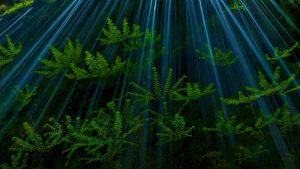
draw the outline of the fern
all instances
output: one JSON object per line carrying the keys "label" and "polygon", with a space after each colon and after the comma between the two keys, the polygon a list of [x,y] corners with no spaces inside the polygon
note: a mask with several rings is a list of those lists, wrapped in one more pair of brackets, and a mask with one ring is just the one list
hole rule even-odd
{"label": "fern", "polygon": [[5,15],[9,15],[14,14],[25,8],[29,7],[29,6],[33,5],[34,1],[35,0],[20,0],[22,1],[18,3],[14,3],[14,5],[5,10],[6,11],[2,14]]}
{"label": "fern", "polygon": [[230,5],[230,9],[233,11],[237,11],[241,10],[242,11],[246,10],[246,8],[241,1],[242,0],[234,0],[233,2],[228,5]]}
{"label": "fern", "polygon": [[10,62],[12,62],[15,57],[16,57],[21,53],[22,49],[22,45],[20,42],[17,47],[16,44],[13,43],[9,36],[6,36],[7,46],[7,47],[0,45],[0,67],[5,65],[9,63]]}
{"label": "fern", "polygon": [[298,124],[300,120],[300,116],[299,114],[295,115],[292,115],[292,114],[287,106],[286,105],[281,108],[278,108],[274,114],[268,121],[270,123],[272,123],[278,125],[283,135],[286,135],[288,131],[289,131],[294,128],[293,127],[297,126],[297,122]]}
{"label": "fern", "polygon": [[54,146],[55,146],[61,143],[62,139],[61,140],[63,132],[61,128],[54,119],[50,119],[49,122],[54,122],[54,125],[48,124],[45,126],[50,129],[50,132],[44,135],[48,135],[45,138],[37,132],[35,131],[31,125],[27,123],[23,123],[24,130],[28,137],[24,140],[20,138],[16,137],[13,137],[14,144],[13,145],[10,149],[12,150],[29,152],[42,153],[48,152],[52,150]]}
{"label": "fern", "polygon": [[279,93],[280,94],[286,94],[300,89],[300,86],[292,87],[292,83],[295,79],[295,75],[291,75],[288,79],[284,80],[280,80],[280,69],[281,68],[277,67],[274,72],[273,76],[270,81],[266,78],[264,74],[261,72],[258,73],[258,82],[259,88],[247,87],[245,87],[245,90],[249,93],[251,93],[249,95],[245,95],[242,91],[239,91],[239,97],[237,98],[229,98],[223,99],[224,103],[225,103],[229,105],[236,105],[246,103],[250,103],[264,96],[268,96]]}
{"label": "fern", "polygon": [[107,45],[111,44],[120,43],[123,45],[123,51],[126,52],[133,51],[140,48],[144,45],[143,40],[143,32],[141,32],[140,27],[139,25],[133,25],[132,28],[133,29],[131,32],[128,22],[127,18],[123,20],[123,28],[122,30],[117,27],[110,18],[107,21],[107,25],[108,29],[103,28],[103,33],[105,36],[105,38],[100,38],[101,45]]}
{"label": "fern", "polygon": [[223,135],[238,134],[248,133],[253,131],[253,128],[251,127],[245,126],[244,123],[237,123],[236,120],[236,116],[233,116],[226,120],[225,120],[221,111],[217,113],[217,119],[216,126],[211,128],[207,127],[204,127],[203,130],[205,132],[215,132],[219,133]]}
{"label": "fern", "polygon": [[213,65],[221,66],[222,67],[233,64],[237,61],[237,57],[234,56],[230,50],[226,52],[222,52],[220,49],[216,48],[214,48],[212,56],[211,55],[209,51],[210,51],[210,49],[207,44],[206,47],[208,52],[202,52],[198,49],[197,48],[196,52],[199,56],[200,59],[207,60]]}
{"label": "fern", "polygon": [[92,53],[86,52],[85,62],[88,67],[88,70],[81,68],[77,67],[73,63],[72,68],[73,73],[67,74],[66,75],[67,78],[71,79],[82,80],[80,79],[98,78],[103,79],[101,78],[106,78],[119,75],[124,72],[126,64],[126,61],[122,61],[120,57],[117,57],[114,63],[110,65],[103,55],[99,53],[96,54],[96,57],[91,54]]}
{"label": "fern", "polygon": [[186,123],[185,119],[180,113],[176,113],[173,119],[167,120],[161,119],[159,123],[159,124],[162,129],[163,130],[159,133],[156,134],[160,137],[160,142],[163,144],[176,141],[181,140],[187,137],[192,137],[191,132],[195,126],[187,127],[186,128]]}
{"label": "fern", "polygon": [[162,83],[159,77],[158,71],[157,68],[153,67],[153,89],[149,90],[139,85],[134,82],[131,82],[130,85],[134,88],[140,92],[128,92],[128,95],[132,96],[136,98],[135,101],[137,102],[144,103],[148,103],[151,101],[156,101],[160,99],[167,100],[182,101],[193,100],[197,100],[206,95],[210,94],[214,92],[213,86],[212,84],[202,90],[200,88],[198,84],[193,84],[184,82],[187,77],[188,76],[183,76],[177,81],[173,84],[172,85],[173,69],[169,69],[167,77],[163,86],[161,85]]}
{"label": "fern", "polygon": [[256,146],[255,145],[254,150],[253,150],[247,147],[241,146],[238,147],[238,152],[235,153],[236,159],[236,161],[240,164],[244,163],[245,161],[250,160],[268,151],[268,150],[261,145],[258,146]]}
{"label": "fern", "polygon": [[6,163],[5,164],[1,164],[0,167],[2,169],[25,169],[26,167],[26,155],[24,156],[22,152],[17,153],[16,155],[12,155],[11,157],[11,161],[10,164]]}
{"label": "fern", "polygon": [[18,108],[17,107],[17,111],[21,111],[24,108],[30,103],[32,99],[37,93],[37,87],[36,87],[32,89],[30,89],[29,85],[26,85],[24,90],[23,90],[19,87],[18,86],[15,88],[17,93],[16,99],[16,103]]}
{"label": "fern", "polygon": [[270,62],[272,64],[276,63],[279,60],[284,59],[292,55],[292,53],[295,49],[300,48],[300,46],[298,42],[296,42],[293,46],[287,49],[281,50],[277,47],[274,49],[274,54],[270,56],[271,55],[267,54],[265,56],[266,60]]}
{"label": "fern", "polygon": [[63,53],[56,48],[52,47],[51,50],[54,57],[54,60],[43,59],[41,62],[43,64],[42,69],[43,70],[37,71],[36,72],[36,73],[44,75],[48,78],[55,76],[66,71],[71,68],[72,68],[72,65],[76,65],[81,60],[82,48],[81,44],[78,42],[74,45],[69,39],[65,45]]}

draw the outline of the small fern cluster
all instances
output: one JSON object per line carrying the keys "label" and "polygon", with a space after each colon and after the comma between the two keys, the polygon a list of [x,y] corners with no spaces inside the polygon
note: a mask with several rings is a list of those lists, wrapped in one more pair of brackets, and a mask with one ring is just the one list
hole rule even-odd
{"label": "small fern cluster", "polygon": [[18,45],[14,44],[9,36],[6,36],[7,46],[7,47],[0,45],[0,67],[5,65],[9,63],[10,62],[12,62],[14,58],[18,56],[21,53],[22,49],[22,45],[20,42]]}
{"label": "small fern cluster", "polygon": [[134,97],[136,102],[147,103],[151,101],[157,101],[161,99],[164,100],[185,101],[192,100],[197,100],[205,96],[214,92],[215,90],[212,84],[211,84],[204,88],[200,88],[199,84],[193,83],[189,83],[185,82],[185,79],[187,79],[187,76],[183,76],[180,78],[174,83],[172,83],[173,81],[173,69],[169,69],[167,78],[163,85],[162,84],[161,80],[160,80],[158,71],[156,67],[153,67],[153,89],[149,90],[145,88],[134,82],[129,83],[133,88],[137,90],[137,92],[128,92],[128,95]]}
{"label": "small fern cluster", "polygon": [[213,65],[221,66],[222,67],[233,64],[237,61],[237,57],[233,55],[232,51],[222,52],[220,49],[216,48],[214,48],[211,52],[211,50],[208,45],[206,45],[207,51],[208,52],[203,52],[198,49],[197,48],[196,52],[199,56],[200,59],[207,60]]}
{"label": "small fern cluster", "polygon": [[228,104],[229,105],[236,105],[246,103],[250,103],[264,96],[269,96],[275,94],[286,94],[300,89],[300,86],[292,87],[292,83],[295,79],[295,75],[291,75],[288,79],[284,80],[281,80],[280,75],[280,67],[277,67],[274,72],[273,76],[270,82],[269,81],[264,74],[260,71],[258,74],[258,82],[259,88],[249,87],[245,87],[245,90],[250,93],[249,95],[245,95],[242,91],[239,91],[239,97],[237,98],[229,98],[223,99],[224,103]]}

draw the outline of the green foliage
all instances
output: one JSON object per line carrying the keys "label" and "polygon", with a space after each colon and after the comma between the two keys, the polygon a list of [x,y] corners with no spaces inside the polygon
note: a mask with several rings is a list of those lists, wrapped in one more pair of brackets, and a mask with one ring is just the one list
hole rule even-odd
{"label": "green foliage", "polygon": [[148,103],[151,101],[156,101],[160,99],[167,100],[171,99],[172,100],[176,101],[197,100],[206,95],[210,94],[214,92],[213,86],[212,84],[207,87],[203,89],[201,89],[199,85],[195,83],[193,84],[184,82],[187,77],[188,76],[183,76],[178,80],[174,83],[172,85],[173,69],[169,69],[167,77],[163,86],[161,86],[162,83],[159,77],[158,71],[157,68],[153,67],[153,89],[149,90],[139,85],[134,82],[131,82],[130,85],[134,88],[140,92],[128,92],[129,95],[135,97],[135,101],[138,102],[144,103]]}
{"label": "green foliage", "polygon": [[54,57],[54,60],[43,59],[41,62],[43,64],[42,69],[43,70],[37,71],[35,71],[39,74],[40,74],[44,75],[49,78],[57,75],[66,71],[71,68],[74,64],[75,65],[80,62],[81,58],[82,51],[82,47],[80,43],[78,42],[74,45],[69,39],[65,45],[63,53],[56,48],[52,47],[51,50]]}
{"label": "green foliage", "polygon": [[250,160],[268,151],[267,149],[266,149],[261,145],[257,146],[254,146],[254,150],[251,149],[247,147],[241,146],[238,147],[238,152],[235,153],[236,159],[236,161],[240,164],[244,163],[245,161]]}
{"label": "green foliage", "polygon": [[17,111],[21,111],[24,108],[30,103],[32,99],[37,93],[37,87],[36,87],[32,89],[31,90],[29,85],[26,85],[24,90],[23,90],[19,87],[17,86],[15,89],[17,93],[16,99]]}
{"label": "green foliage", "polygon": [[203,131],[206,132],[216,132],[223,135],[238,134],[248,133],[252,131],[254,129],[251,127],[245,126],[244,123],[237,123],[236,118],[236,116],[233,116],[229,118],[226,120],[225,119],[222,112],[220,110],[217,115],[217,119],[216,126],[212,128],[206,127],[203,128]]}
{"label": "green foliage", "polygon": [[300,48],[300,46],[298,42],[296,42],[293,46],[287,49],[280,50],[277,46],[274,50],[274,54],[270,56],[269,54],[266,54],[265,57],[267,60],[268,61],[273,64],[277,62],[279,60],[284,59],[292,55],[292,53],[295,49]]}
{"label": "green foliage", "polygon": [[154,37],[154,41],[159,41],[161,36],[151,33],[148,29],[145,33],[141,31],[141,29],[139,25],[134,24],[131,26],[129,26],[128,20],[124,19],[122,24],[122,28],[118,28],[113,22],[110,18],[107,21],[107,29],[105,28],[103,29],[103,33],[105,37],[99,39],[101,43],[101,45],[120,44],[122,45],[122,49],[125,53],[137,50],[143,47],[149,43]]}
{"label": "green foliage", "polygon": [[61,143],[63,131],[61,127],[55,119],[51,118],[50,117],[49,124],[45,125],[45,128],[49,129],[49,132],[46,133],[44,137],[36,131],[35,130],[31,125],[27,123],[23,123],[24,130],[27,136],[28,136],[25,140],[17,137],[13,137],[13,139],[14,143],[10,150],[22,151],[26,152],[39,153],[45,153],[50,151],[54,148],[53,147]]}
{"label": "green foliage", "polygon": [[297,126],[300,121],[300,114],[294,115],[290,112],[289,108],[286,105],[281,108],[278,108],[275,113],[274,113],[270,119],[268,119],[268,123],[272,123],[277,125],[278,127],[279,125],[280,130],[283,135],[286,135],[288,131],[292,130],[293,128],[293,127]]}
{"label": "green foliage", "polygon": [[220,49],[216,48],[215,47],[213,51],[212,52],[208,45],[206,45],[207,51],[208,52],[203,52],[198,49],[197,48],[196,52],[199,56],[200,59],[208,60],[212,65],[215,65],[223,67],[229,65],[233,64],[237,61],[237,57],[234,56],[232,52],[233,51],[222,52]]}
{"label": "green foliage", "polygon": [[17,47],[16,44],[13,43],[9,36],[6,36],[7,42],[7,47],[0,45],[0,67],[5,65],[10,62],[12,62],[15,57],[16,57],[21,53],[22,49],[22,45],[20,42]]}
{"label": "green foliage", "polygon": [[70,79],[77,79],[75,80],[94,78],[101,78],[99,79],[111,77],[119,75],[124,72],[126,64],[126,61],[122,61],[120,57],[117,57],[114,63],[110,65],[106,59],[102,54],[98,53],[97,52],[96,57],[91,54],[92,53],[86,52],[85,62],[88,67],[88,70],[72,65],[72,68],[73,74],[67,74],[66,77]]}
{"label": "green foliage", "polygon": [[107,25],[108,29],[103,28],[103,34],[104,34],[106,38],[100,38],[101,44],[101,45],[105,45],[118,43],[122,43],[123,47],[123,51],[126,52],[133,51],[140,48],[144,45],[143,40],[143,32],[141,32],[140,27],[139,25],[133,25],[133,29],[131,33],[127,18],[123,20],[123,29],[121,30],[115,25],[111,19],[108,19],[107,21]]}
{"label": "green foliage", "polygon": [[11,158],[10,164],[5,163],[5,164],[0,165],[0,168],[3,169],[25,169],[26,167],[26,159],[27,161],[26,157],[23,156],[23,153],[17,153],[16,155],[12,155]]}
{"label": "green foliage", "polygon": [[230,9],[233,11],[237,11],[241,10],[242,11],[246,10],[246,9],[245,5],[240,1],[242,0],[234,0],[228,5],[230,5]]}
{"label": "green foliage", "polygon": [[35,0],[21,0],[21,2],[17,3],[16,3],[12,6],[7,9],[6,10],[3,14],[4,15],[9,15],[17,13],[22,10],[32,5],[33,5],[34,1]]}
{"label": "green foliage", "polygon": [[242,91],[239,91],[239,97],[237,98],[229,98],[223,99],[224,103],[230,105],[236,105],[246,103],[250,103],[264,96],[268,96],[279,93],[280,94],[286,94],[300,89],[300,86],[292,87],[292,83],[295,79],[295,75],[291,75],[287,80],[281,80],[280,77],[280,69],[278,66],[275,70],[270,82],[269,81],[262,72],[258,72],[258,82],[259,88],[249,87],[245,87],[245,90],[249,93],[251,93],[249,95],[245,95]]}
{"label": "green foliage", "polygon": [[159,125],[162,129],[162,131],[156,134],[159,136],[160,140],[161,143],[163,144],[176,141],[181,140],[187,137],[192,137],[191,132],[195,126],[187,127],[185,118],[179,113],[176,113],[174,117],[172,118],[167,118],[159,119]]}

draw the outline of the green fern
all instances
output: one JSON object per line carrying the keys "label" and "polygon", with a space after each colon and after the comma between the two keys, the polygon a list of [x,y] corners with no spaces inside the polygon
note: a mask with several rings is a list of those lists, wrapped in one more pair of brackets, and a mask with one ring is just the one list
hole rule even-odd
{"label": "green fern", "polygon": [[1,164],[0,167],[2,169],[25,169],[26,167],[26,155],[24,156],[22,152],[17,153],[16,155],[12,155],[11,158],[10,164],[6,163],[5,164]]}
{"label": "green fern", "polygon": [[233,116],[226,120],[225,119],[223,116],[223,114],[220,110],[217,115],[217,119],[216,126],[211,128],[209,127],[203,127],[203,131],[206,132],[215,132],[223,135],[238,134],[249,133],[253,131],[253,128],[251,127],[245,126],[245,124],[243,123],[237,123],[236,118],[236,116]]}
{"label": "green fern", "polygon": [[235,154],[236,158],[236,161],[240,164],[241,164],[258,156],[259,155],[260,155],[268,151],[264,146],[261,145],[257,146],[253,146],[255,147],[250,149],[249,147],[240,146],[239,145],[238,150]]}
{"label": "green fern", "polygon": [[107,28],[109,29],[104,28],[103,31],[104,36],[105,34],[105,38],[100,38],[101,45],[106,45],[120,43],[123,45],[123,51],[126,52],[133,51],[138,49],[144,46],[143,37],[144,33],[140,31],[140,26],[134,24],[132,27],[132,31],[129,29],[131,29],[128,23],[128,20],[126,19],[123,20],[123,28],[122,30],[117,27],[110,18],[107,21]]}
{"label": "green fern", "polygon": [[24,108],[30,103],[32,99],[37,93],[37,87],[36,87],[32,89],[31,90],[29,85],[26,85],[24,90],[23,90],[19,87],[17,85],[15,89],[17,93],[16,99],[17,109],[17,111],[21,111]]}
{"label": "green fern", "polygon": [[213,85],[210,85],[202,90],[200,88],[198,84],[185,83],[185,79],[187,79],[187,76],[183,76],[173,84],[172,85],[173,69],[169,69],[167,77],[163,86],[161,86],[162,83],[159,77],[158,71],[157,68],[153,67],[153,89],[149,90],[139,85],[134,82],[131,82],[130,85],[137,90],[139,91],[137,92],[128,92],[128,95],[132,96],[136,98],[135,101],[137,102],[144,103],[148,103],[151,101],[156,101],[160,99],[167,100],[182,101],[193,100],[197,100],[206,95],[210,94],[214,92]]}
{"label": "green fern", "polygon": [[120,57],[117,57],[114,63],[110,65],[103,55],[99,53],[96,54],[96,57],[91,54],[92,53],[86,52],[85,62],[88,67],[88,70],[81,68],[77,67],[73,63],[72,68],[73,73],[67,74],[66,75],[67,78],[71,79],[82,80],[80,79],[98,78],[103,79],[101,78],[106,78],[110,77],[117,76],[124,72],[126,64],[126,61],[122,61]]}
{"label": "green fern", "polygon": [[9,15],[14,14],[32,5],[33,5],[34,1],[35,0],[20,0],[22,1],[18,3],[14,3],[14,5],[5,10],[6,11],[2,14],[5,15]]}
{"label": "green fern", "polygon": [[287,58],[287,57],[291,56],[293,51],[298,48],[300,48],[300,46],[298,42],[296,42],[293,46],[287,49],[281,50],[277,47],[274,49],[274,54],[271,56],[268,54],[265,55],[266,60],[270,62],[271,64],[275,64],[278,60]]}
{"label": "green fern", "polygon": [[6,36],[7,43],[7,47],[0,45],[0,67],[5,65],[9,63],[10,62],[12,62],[15,57],[16,57],[21,53],[22,49],[22,45],[20,42],[17,47],[12,41],[9,36]]}
{"label": "green fern", "polygon": [[46,128],[50,128],[49,132],[44,135],[48,137],[44,137],[34,130],[34,129],[31,125],[27,123],[23,123],[23,125],[25,132],[28,137],[26,139],[22,139],[17,137],[13,137],[14,144],[13,145],[10,149],[12,150],[29,152],[38,153],[43,153],[51,151],[55,146],[61,143],[63,131],[60,125],[55,121],[56,120],[52,118],[48,121],[51,122],[44,127]]}
{"label": "green fern", "polygon": [[297,126],[300,121],[300,116],[299,114],[295,115],[292,114],[287,106],[288,105],[286,105],[281,108],[278,108],[276,111],[268,121],[270,123],[276,124],[280,129],[283,135],[286,135],[288,131],[290,131],[293,127]]}
{"label": "green fern", "polygon": [[187,137],[192,137],[191,132],[195,127],[196,126],[187,127],[185,118],[179,113],[176,113],[174,117],[171,119],[166,120],[162,119],[160,119],[159,125],[162,129],[162,131],[156,134],[159,136],[160,140],[161,143],[163,144],[176,141],[181,140]]}
{"label": "green fern", "polygon": [[48,78],[55,76],[61,73],[65,72],[69,69],[72,68],[72,65],[75,65],[81,61],[82,47],[80,43],[78,42],[74,45],[69,39],[65,45],[63,53],[56,48],[52,47],[51,50],[54,57],[54,60],[43,59],[41,62],[43,64],[42,69],[43,70],[37,71],[36,72],[36,73],[44,75]]}
{"label": "green fern", "polygon": [[275,94],[286,94],[300,89],[300,86],[292,87],[292,83],[295,79],[295,75],[291,75],[287,80],[281,80],[280,77],[280,69],[281,68],[277,67],[274,72],[273,76],[270,82],[269,81],[262,72],[258,72],[258,82],[259,88],[247,87],[245,87],[245,90],[249,93],[251,94],[245,96],[244,92],[240,91],[239,90],[239,94],[238,98],[229,98],[223,99],[224,103],[230,105],[236,105],[246,103],[250,103],[264,96],[269,96]]}
{"label": "green fern", "polygon": [[210,51],[209,53],[210,49],[207,44],[206,47],[208,52],[203,52],[198,49],[196,51],[197,55],[198,54],[200,59],[207,60],[213,65],[221,66],[222,67],[233,64],[237,61],[237,57],[234,56],[232,52],[232,51],[223,52],[219,49],[218,48],[214,48],[212,55],[214,56],[211,56]]}

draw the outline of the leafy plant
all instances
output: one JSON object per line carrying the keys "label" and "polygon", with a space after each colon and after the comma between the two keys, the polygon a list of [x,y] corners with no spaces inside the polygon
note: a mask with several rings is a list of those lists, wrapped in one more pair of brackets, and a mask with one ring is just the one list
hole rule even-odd
{"label": "leafy plant", "polygon": [[72,65],[72,68],[73,74],[67,74],[66,77],[70,79],[77,79],[75,80],[94,78],[100,78],[100,79],[119,75],[124,72],[126,64],[126,61],[122,61],[120,57],[117,57],[114,63],[110,65],[103,55],[99,53],[96,54],[96,57],[91,54],[92,53],[86,52],[85,62],[88,67],[88,70]]}
{"label": "leafy plant", "polygon": [[65,45],[63,53],[56,48],[52,47],[51,50],[54,57],[54,60],[43,59],[41,62],[43,64],[42,69],[44,70],[36,71],[36,73],[44,75],[48,78],[55,76],[66,71],[71,68],[75,65],[80,62],[81,58],[82,51],[82,47],[80,43],[78,42],[74,45],[69,39]]}
{"label": "leafy plant", "polygon": [[18,46],[12,42],[12,41],[9,36],[6,36],[7,43],[7,47],[0,45],[0,67],[5,65],[10,62],[12,62],[15,57],[16,57],[21,53],[22,49],[22,44],[20,43],[19,42]]}
{"label": "leafy plant", "polygon": [[20,152],[15,155],[12,155],[11,158],[10,164],[6,163],[5,164],[1,164],[0,167],[2,169],[25,169],[26,167],[26,156],[22,155],[24,154]]}
{"label": "leafy plant", "polygon": [[257,146],[255,146],[254,150],[251,149],[247,147],[241,146],[238,147],[238,151],[235,153],[236,159],[236,161],[240,164],[244,163],[245,161],[250,160],[258,156],[259,155],[264,153],[268,151],[267,149],[266,149],[261,145]]}
{"label": "leafy plant", "polygon": [[287,106],[288,105],[286,105],[281,108],[278,108],[274,114],[268,121],[270,123],[272,123],[278,125],[283,135],[286,135],[288,131],[289,131],[294,127],[298,125],[296,124],[300,122],[300,116],[299,114],[295,115],[292,115],[292,114]]}
{"label": "leafy plant", "polygon": [[[153,89],[149,90],[141,86],[134,82],[131,82],[130,85],[134,88],[140,92],[128,92],[128,95],[132,96],[136,98],[135,102],[147,103],[151,101],[156,101],[160,99],[165,100],[173,100],[177,101],[188,100],[197,100],[206,95],[210,94],[214,92],[213,86],[212,84],[207,87],[203,89],[200,88],[198,84],[185,83],[184,80],[188,77],[186,76],[182,76],[179,80],[172,84],[173,69],[169,69],[167,77],[163,86],[161,86],[161,80],[160,80],[157,68],[153,67]],[[185,84],[186,86],[183,85]]]}
{"label": "leafy plant", "polygon": [[29,85],[26,85],[24,90],[23,90],[19,87],[17,86],[15,89],[17,93],[16,100],[17,108],[18,106],[17,110],[20,111],[30,103],[32,99],[37,93],[37,87],[36,87],[32,89],[31,90]]}
{"label": "leafy plant", "polygon": [[280,94],[286,94],[300,89],[300,86],[292,87],[292,83],[295,79],[295,75],[291,75],[287,80],[280,80],[280,69],[281,68],[277,67],[274,72],[273,76],[270,82],[269,81],[262,72],[258,72],[258,82],[259,88],[249,87],[245,87],[245,90],[250,93],[249,95],[245,95],[242,91],[239,91],[239,94],[238,98],[229,98],[223,99],[224,103],[225,103],[229,105],[236,105],[244,103],[250,103],[264,96],[268,96],[279,93]]}
{"label": "leafy plant", "polygon": [[198,49],[197,48],[196,52],[199,56],[200,59],[207,60],[213,65],[217,65],[222,67],[233,64],[237,61],[237,57],[234,56],[232,52],[232,51],[223,52],[219,49],[218,48],[214,48],[212,52],[208,45],[206,45],[207,51],[208,52],[203,52]]}
{"label": "leafy plant", "polygon": [[2,14],[5,15],[9,15],[14,14],[25,8],[29,7],[29,6],[33,5],[34,1],[35,0],[20,0],[22,1],[18,3],[14,3],[14,5],[5,10],[6,11]]}
{"label": "leafy plant", "polygon": [[278,60],[287,58],[287,57],[291,56],[293,51],[298,48],[300,48],[300,46],[298,42],[296,42],[293,46],[287,49],[281,50],[277,47],[274,49],[274,54],[270,56],[269,54],[266,54],[265,57],[267,60],[268,61],[273,64],[277,62]]}
{"label": "leafy plant", "polygon": [[211,128],[209,127],[204,127],[203,130],[205,132],[215,132],[224,135],[237,134],[241,134],[250,132],[254,129],[251,127],[245,126],[244,123],[237,123],[236,118],[236,116],[233,116],[226,120],[225,119],[222,112],[220,110],[217,115],[217,119],[216,126]]}

